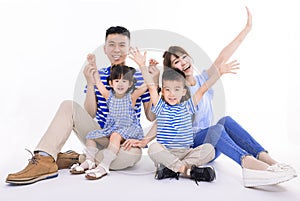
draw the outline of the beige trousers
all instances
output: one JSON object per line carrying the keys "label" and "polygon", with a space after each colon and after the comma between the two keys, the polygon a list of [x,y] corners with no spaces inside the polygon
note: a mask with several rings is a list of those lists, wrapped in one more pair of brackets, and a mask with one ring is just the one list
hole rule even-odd
{"label": "beige trousers", "polygon": [[149,155],[152,160],[155,164],[157,167],[157,164],[162,164],[175,172],[178,172],[183,165],[187,167],[191,167],[193,165],[199,166],[207,163],[211,161],[215,156],[215,152],[214,147],[210,144],[204,144],[199,146],[195,148],[183,149],[168,149],[163,145],[157,142],[153,142],[149,147],[148,152]]}
{"label": "beige trousers", "polygon": [[[56,160],[58,154],[69,137],[72,131],[74,131],[79,140],[85,145],[86,138],[85,137],[87,133],[93,130],[101,129],[98,123],[90,116],[86,110],[82,108],[79,104],[71,100],[67,100],[62,102],[57,112],[47,130],[41,139],[35,150],[38,151],[42,151],[46,152],[52,156]],[[140,148],[133,148],[129,151],[125,151],[122,147],[117,155],[117,158],[111,163],[110,169],[114,170],[118,170],[133,166],[141,159],[142,151]],[[98,142],[101,149],[105,148],[108,146],[109,140],[108,138],[104,138]],[[103,155],[102,149],[96,154],[96,161],[102,162]]]}

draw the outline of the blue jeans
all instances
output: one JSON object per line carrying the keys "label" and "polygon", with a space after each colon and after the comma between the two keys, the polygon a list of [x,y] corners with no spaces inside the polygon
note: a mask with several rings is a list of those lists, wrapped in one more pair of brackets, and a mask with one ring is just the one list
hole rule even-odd
{"label": "blue jeans", "polygon": [[244,156],[249,155],[256,157],[263,151],[265,150],[259,143],[254,140],[252,136],[235,121],[231,117],[227,116],[219,120],[219,122],[215,125],[201,130],[195,134],[194,141],[194,148],[204,143],[208,143],[212,144],[215,148],[216,154],[215,159],[222,153],[232,159],[240,165],[241,165],[241,161]]}

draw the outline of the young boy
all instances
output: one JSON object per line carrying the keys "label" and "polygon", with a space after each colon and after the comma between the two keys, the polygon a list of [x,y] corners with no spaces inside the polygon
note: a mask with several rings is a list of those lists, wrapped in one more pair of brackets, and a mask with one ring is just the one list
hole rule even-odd
{"label": "young boy", "polygon": [[193,97],[188,98],[188,92],[185,81],[185,75],[179,70],[167,67],[162,76],[162,96],[160,97],[157,92],[157,86],[152,80],[144,64],[146,53],[142,56],[138,50],[136,50],[131,52],[132,58],[140,67],[142,73],[149,90],[151,99],[153,105],[152,112],[156,115],[157,121],[157,135],[156,133],[157,142],[152,143],[149,147],[148,152],[149,155],[156,165],[163,165],[157,169],[155,178],[160,179],[174,177],[178,179],[179,174],[197,181],[213,181],[215,178],[215,173],[212,167],[197,167],[207,163],[213,159],[215,155],[213,146],[209,144],[204,144],[193,149],[193,140],[192,117],[196,110],[196,106],[199,102],[206,91],[218,80],[219,76],[218,74],[213,75],[203,86],[199,88]]}

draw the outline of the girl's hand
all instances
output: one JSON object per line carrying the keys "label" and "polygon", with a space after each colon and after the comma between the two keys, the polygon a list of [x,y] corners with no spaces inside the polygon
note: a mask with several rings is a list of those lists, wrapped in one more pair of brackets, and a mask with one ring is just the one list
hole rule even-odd
{"label": "girl's hand", "polygon": [[241,69],[239,67],[240,64],[236,61],[238,60],[233,60],[235,61],[232,61],[228,63],[221,63],[220,66],[217,67],[220,75],[227,74],[227,73],[236,74],[235,70]]}
{"label": "girl's hand", "polygon": [[131,47],[130,50],[129,54],[129,58],[136,62],[139,67],[145,66],[146,64],[146,57],[147,53],[145,50],[144,54],[141,53],[138,48],[135,48],[135,49]]}

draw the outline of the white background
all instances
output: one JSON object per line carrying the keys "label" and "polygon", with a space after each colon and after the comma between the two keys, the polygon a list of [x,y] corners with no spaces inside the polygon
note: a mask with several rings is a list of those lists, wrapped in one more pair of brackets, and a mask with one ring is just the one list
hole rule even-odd
{"label": "white background", "polygon": [[[300,99],[299,91],[300,81],[298,77],[300,63],[298,59],[300,50],[300,14],[297,0],[255,0],[251,1],[231,0],[183,0],[153,0],[149,1],[135,0],[48,0],[0,0],[0,89],[1,93],[0,104],[0,149],[1,161],[0,166],[1,200],[40,200],[42,195],[45,200],[63,200],[64,197],[82,200],[88,195],[97,197],[102,193],[102,198],[112,200],[111,196],[117,188],[120,193],[118,200],[150,200],[149,193],[157,200],[161,200],[167,188],[167,196],[174,195],[172,200],[184,200],[188,194],[190,200],[198,200],[200,195],[205,200],[239,200],[244,199],[255,200],[259,199],[268,200],[299,200],[299,178],[283,185],[255,191],[243,188],[241,183],[240,168],[227,158],[221,156],[214,165],[218,174],[216,184],[203,184],[198,188],[187,180],[155,182],[152,174],[141,177],[128,176],[115,172],[111,176],[93,184],[79,178],[70,176],[67,170],[61,172],[58,179],[41,182],[34,185],[11,188],[5,185],[5,179],[8,173],[17,171],[26,165],[26,160],[30,157],[24,148],[33,150],[52,119],[60,103],[66,99],[72,99],[77,78],[85,61],[86,55],[103,45],[105,30],[111,26],[122,25],[132,31],[146,29],[158,29],[172,31],[188,38],[197,44],[214,60],[222,49],[226,45],[239,33],[246,23],[246,12],[244,6],[248,6],[253,15],[253,29],[231,59],[238,59],[241,64],[241,69],[237,75],[227,75],[222,78],[226,100],[226,114],[230,115],[244,126],[273,156],[281,161],[292,164],[299,174],[300,170],[298,142],[300,131],[299,125]],[[63,149],[74,149],[81,152],[82,148],[76,137],[72,136]],[[136,187],[139,191],[135,196],[124,197],[130,190],[124,186],[135,187],[136,182],[145,184]],[[153,168],[151,162],[144,159],[135,172]],[[88,193],[82,192],[82,183],[89,189]],[[147,189],[152,189],[155,193],[148,192]],[[110,183],[114,183],[114,189]]]}
{"label": "white background", "polygon": [[[222,79],[226,97],[226,113],[238,121],[262,144],[273,153],[282,149],[288,152],[295,152],[300,139],[299,116],[300,108],[299,104],[300,100],[299,90],[300,82],[298,76],[300,65],[299,59],[300,45],[300,14],[297,0],[257,0],[251,1],[229,0],[166,1],[160,0],[143,1],[137,0],[86,0],[62,0],[58,1],[26,0],[0,0],[0,23],[1,27],[0,36],[0,89],[1,93],[0,104],[0,145],[2,162],[0,168],[0,172],[3,165],[8,166],[16,156],[23,158],[22,164],[28,156],[24,148],[33,150],[52,119],[60,103],[66,99],[72,99],[76,80],[81,70],[87,54],[93,51],[104,43],[105,30],[111,26],[121,25],[127,27],[130,31],[145,29],[159,29],[171,31],[187,37],[197,44],[214,60],[222,49],[226,45],[236,36],[246,23],[246,12],[244,6],[248,6],[253,16],[253,28],[237,52],[233,55],[232,59],[238,59],[241,64],[241,69],[237,75],[226,75]],[[78,148],[80,145],[73,136],[68,143],[66,149]]]}
{"label": "white background", "polygon": [[1,97],[0,102],[0,120],[1,150],[20,153],[25,147],[33,149],[50,122],[61,101],[65,99],[72,99],[75,83],[87,55],[103,44],[105,31],[109,26],[123,25],[131,31],[145,29],[159,29],[171,31],[187,37],[197,44],[214,60],[222,49],[226,45],[236,36],[246,23],[246,13],[244,6],[248,6],[253,16],[253,26],[252,30],[232,59],[238,59],[241,64],[241,69],[237,75],[227,75],[223,77],[223,85],[225,89],[227,114],[235,118],[266,146],[273,146],[285,143],[298,145],[300,129],[298,125],[300,108],[299,103],[300,98],[297,86],[300,86],[298,75],[300,64],[298,57],[300,50],[300,16],[296,0],[281,1],[277,0],[263,1],[216,0],[206,1],[121,1],[100,0],[46,1],[30,0],[26,1],[6,0],[0,0],[0,19],[1,23],[0,42],[1,71],[0,76]]}

